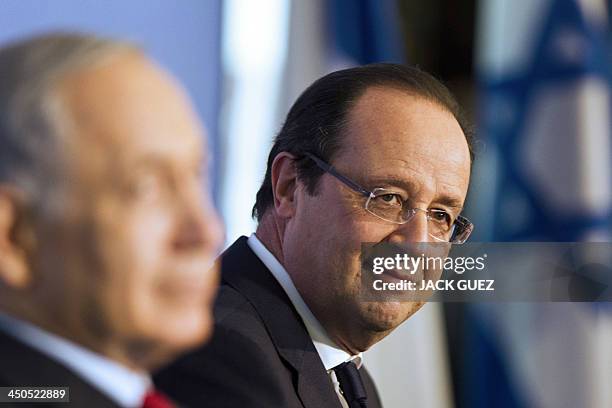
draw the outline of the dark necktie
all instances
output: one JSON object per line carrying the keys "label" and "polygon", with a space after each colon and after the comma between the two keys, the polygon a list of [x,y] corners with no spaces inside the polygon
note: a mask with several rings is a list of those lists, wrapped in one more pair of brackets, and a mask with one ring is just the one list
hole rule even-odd
{"label": "dark necktie", "polygon": [[147,393],[143,402],[142,408],[176,408],[176,405],[171,401],[162,393],[156,390],[152,389],[147,392]]}
{"label": "dark necktie", "polygon": [[349,361],[350,362],[345,362],[333,368],[339,383],[343,394],[350,408],[367,408],[367,394],[359,372],[356,366],[353,362]]}

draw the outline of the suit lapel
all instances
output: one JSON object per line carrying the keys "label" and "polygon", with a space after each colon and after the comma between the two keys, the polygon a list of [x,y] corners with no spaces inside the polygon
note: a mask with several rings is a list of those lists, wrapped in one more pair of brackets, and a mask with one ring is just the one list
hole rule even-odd
{"label": "suit lapel", "polygon": [[303,404],[307,408],[335,407],[342,408],[327,373],[300,317],[283,289],[263,263],[252,251],[248,245],[246,237],[240,237],[222,256],[222,281],[240,292],[249,300],[260,316],[279,354],[297,373],[297,392]]}
{"label": "suit lapel", "polygon": [[303,360],[301,372],[298,378],[298,393],[305,407],[309,408],[332,407],[342,408],[340,402],[327,373],[314,346],[312,346],[313,350],[307,354]]}

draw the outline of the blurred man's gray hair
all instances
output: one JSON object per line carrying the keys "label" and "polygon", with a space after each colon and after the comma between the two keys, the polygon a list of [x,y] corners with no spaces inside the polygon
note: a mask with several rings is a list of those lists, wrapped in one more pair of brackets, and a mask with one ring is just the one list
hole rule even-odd
{"label": "blurred man's gray hair", "polygon": [[63,160],[61,139],[64,133],[67,118],[55,91],[59,82],[69,74],[83,68],[101,64],[114,56],[128,52],[138,52],[138,48],[128,43],[85,34],[67,33],[53,33],[38,36],[12,43],[0,49],[0,184],[7,183],[15,186],[40,203],[48,198],[47,194],[57,182],[58,172]]}

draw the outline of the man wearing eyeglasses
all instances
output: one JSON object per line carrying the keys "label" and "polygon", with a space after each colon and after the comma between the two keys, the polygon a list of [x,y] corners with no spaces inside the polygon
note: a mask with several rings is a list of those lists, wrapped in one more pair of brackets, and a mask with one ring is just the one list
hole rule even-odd
{"label": "man wearing eyeglasses", "polygon": [[467,193],[471,166],[471,137],[454,99],[443,85],[429,75],[414,68],[391,64],[376,64],[331,73],[312,84],[293,105],[271,151],[263,184],[258,192],[253,212],[259,223],[255,234],[238,239],[222,256],[222,284],[215,311],[216,329],[210,345],[186,356],[158,376],[160,386],[188,406],[210,405],[217,407],[371,407],[381,407],[372,379],[363,366],[362,354],[421,308],[424,302],[367,302],[361,299],[361,243],[465,242],[474,226],[460,214]]}

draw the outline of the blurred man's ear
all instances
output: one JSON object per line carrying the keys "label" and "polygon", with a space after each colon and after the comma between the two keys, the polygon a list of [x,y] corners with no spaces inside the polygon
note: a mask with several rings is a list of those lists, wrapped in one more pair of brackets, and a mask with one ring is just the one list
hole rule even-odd
{"label": "blurred man's ear", "polygon": [[271,174],[272,189],[274,197],[274,204],[277,214],[283,218],[291,218],[295,213],[295,191],[297,184],[297,173],[294,160],[296,158],[291,154],[287,152],[280,152],[275,158],[272,165]]}
{"label": "blurred man's ear", "polygon": [[24,220],[25,216],[25,201],[19,191],[6,185],[0,184],[0,286],[7,286],[16,289],[21,289],[25,288],[29,285],[31,278],[31,273],[27,256],[27,249],[22,238],[24,233],[22,230],[25,226]]}

